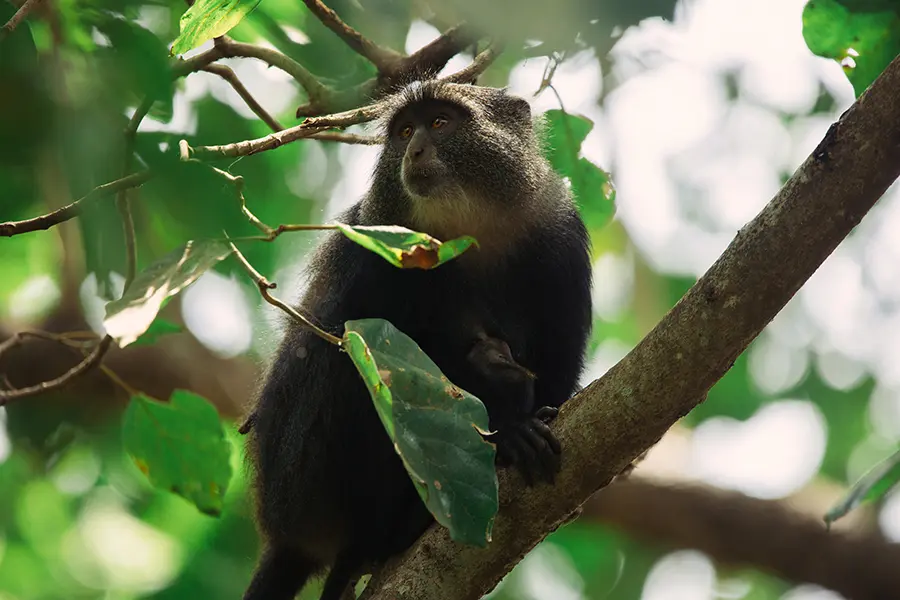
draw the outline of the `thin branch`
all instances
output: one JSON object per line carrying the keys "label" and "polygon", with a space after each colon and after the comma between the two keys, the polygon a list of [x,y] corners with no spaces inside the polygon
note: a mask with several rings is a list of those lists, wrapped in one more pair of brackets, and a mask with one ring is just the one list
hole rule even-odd
{"label": "thin branch", "polygon": [[898,56],[830,129],[814,151],[764,209],[738,233],[726,251],[648,335],[623,360],[563,405],[553,429],[565,450],[563,464],[554,486],[525,487],[520,475],[507,469],[499,473],[501,504],[492,532],[493,542],[486,548],[463,547],[451,541],[445,528],[431,527],[402,558],[392,561],[372,579],[362,598],[366,600],[407,600],[426,597],[432,600],[478,598],[490,590],[523,556],[644,451],[656,443],[669,428],[704,399],[709,388],[724,375],[747,346],[795,294],[900,175],[900,60]]}
{"label": "thin branch", "polygon": [[393,73],[397,65],[403,58],[401,54],[393,50],[379,46],[345,23],[334,11],[319,0],[303,0],[311,12],[329,29],[337,35],[354,51],[368,60],[377,68],[380,73]]}
{"label": "thin branch", "polygon": [[283,130],[283,126],[260,105],[243,84],[232,69],[224,65],[214,64],[202,68],[201,70],[217,75],[229,83],[235,91],[255,114],[268,126],[275,132]]}
{"label": "thin branch", "polygon": [[334,131],[322,131],[307,137],[317,140],[337,142],[354,145],[378,145],[383,143],[383,139],[375,136],[370,136]]}
{"label": "thin branch", "polygon": [[443,78],[441,80],[456,83],[470,83],[475,81],[496,59],[502,51],[502,48],[492,45],[477,55],[472,63],[457,72]]}
{"label": "thin branch", "polygon": [[29,232],[48,229],[58,224],[72,219],[82,214],[85,205],[98,199],[112,195],[121,190],[140,186],[153,177],[151,170],[145,170],[99,186],[78,200],[44,215],[25,220],[0,223],[0,237],[9,237]]}
{"label": "thin branch", "polygon": [[189,155],[199,158],[210,156],[233,157],[246,156],[274,149],[286,144],[300,139],[307,138],[331,128],[341,128],[375,119],[383,108],[383,104],[374,104],[352,110],[327,116],[310,118],[298,125],[257,139],[216,146],[201,146],[194,148],[187,147]]}
{"label": "thin branch", "polygon": [[0,390],[0,406],[4,406],[10,402],[19,399],[40,394],[60,388],[88,372],[99,364],[111,346],[113,338],[107,335],[99,342],[91,353],[82,361],[57,378],[39,383],[35,385],[22,388],[7,390]]}
{"label": "thin branch", "polygon": [[[134,222],[130,204],[129,192],[131,188],[124,188],[118,191],[116,199],[116,206],[122,221],[126,254],[126,268],[124,286],[126,290],[136,276],[137,250]],[[141,122],[155,102],[154,98],[147,96],[135,111],[124,131],[124,140],[123,178],[128,176],[132,168],[135,137]]]}
{"label": "thin branch", "polygon": [[335,93],[332,89],[319,81],[315,76],[299,63],[277,50],[261,46],[234,41],[226,36],[215,39],[215,47],[219,49],[224,57],[240,57],[255,58],[284,71],[293,77],[305,90],[311,102],[326,105],[329,100]]}
{"label": "thin branch", "polygon": [[233,243],[229,243],[235,256],[257,285],[258,289],[265,300],[269,303],[277,307],[310,329],[317,335],[324,340],[339,347],[342,345],[342,339],[329,333],[315,324],[309,319],[287,304],[270,294],[269,290],[277,287],[276,283],[270,282],[251,265]]}
{"label": "thin branch", "polygon": [[40,5],[43,0],[26,0],[13,15],[3,26],[0,30],[0,40],[2,40],[10,33],[35,9]]}

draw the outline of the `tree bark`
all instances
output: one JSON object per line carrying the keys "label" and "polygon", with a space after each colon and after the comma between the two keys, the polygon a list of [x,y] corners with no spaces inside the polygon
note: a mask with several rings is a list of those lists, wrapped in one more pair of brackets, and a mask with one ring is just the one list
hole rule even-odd
{"label": "tree bark", "polygon": [[704,399],[707,391],[849,233],[900,174],[900,56],[828,131],[821,143],[761,213],[740,231],[725,252],[664,318],[622,361],[564,405],[554,429],[563,446],[563,467],[555,485],[526,489],[520,477],[510,472],[500,472],[501,508],[494,525],[492,542],[485,550],[452,543],[445,529],[433,527],[401,558],[393,561],[373,577],[362,597],[366,600],[450,600],[477,599],[487,592],[530,550],[641,453],[657,442],[667,429]]}

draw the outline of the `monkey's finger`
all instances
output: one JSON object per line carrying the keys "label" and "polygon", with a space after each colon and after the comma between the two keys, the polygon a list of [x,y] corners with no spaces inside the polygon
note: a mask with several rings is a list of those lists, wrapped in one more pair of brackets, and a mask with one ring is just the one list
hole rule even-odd
{"label": "monkey's finger", "polygon": [[561,454],[562,449],[561,444],[549,426],[543,421],[537,418],[533,418],[533,427],[546,441],[554,453],[558,455]]}
{"label": "monkey's finger", "polygon": [[[539,468],[540,474],[545,481],[552,484],[560,467],[559,455],[554,453],[549,443],[536,429],[536,427],[527,427],[523,428],[524,435],[531,446],[535,449],[538,460],[536,464]],[[545,427],[546,425],[534,418],[532,425],[539,423]]]}
{"label": "monkey's finger", "polygon": [[535,469],[537,461],[537,453],[517,430],[516,434],[511,435],[509,439],[510,445],[514,447],[519,459],[516,464],[518,469],[522,474],[528,486],[533,487],[536,479],[535,474]]}
{"label": "monkey's finger", "polygon": [[549,423],[558,416],[559,409],[556,407],[549,406],[545,406],[538,409],[535,414],[535,417],[539,419],[545,423]]}

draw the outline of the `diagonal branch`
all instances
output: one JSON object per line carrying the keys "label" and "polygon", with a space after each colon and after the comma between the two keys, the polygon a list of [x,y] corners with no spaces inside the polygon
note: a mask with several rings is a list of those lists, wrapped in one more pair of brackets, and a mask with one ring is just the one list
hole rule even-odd
{"label": "diagonal branch", "polygon": [[73,219],[82,213],[86,204],[99,199],[116,193],[121,190],[140,186],[152,177],[152,173],[147,169],[97,187],[80,199],[44,215],[20,221],[13,221],[0,223],[0,237],[9,237],[24,233],[48,229],[63,222]]}
{"label": "diagonal branch", "polygon": [[217,75],[230,84],[235,91],[253,112],[268,126],[275,132],[280,131],[284,128],[278,121],[265,110],[246,88],[231,68],[224,65],[213,64],[205,67],[201,70]]}
{"label": "diagonal branch", "polygon": [[28,15],[40,5],[43,0],[26,0],[6,23],[0,29],[0,40],[1,40],[14,30]]}
{"label": "diagonal branch", "polygon": [[453,544],[444,528],[432,527],[401,559],[395,560],[373,577],[362,597],[366,600],[408,600],[427,597],[432,600],[476,599],[491,589],[524,555],[646,449],[654,445],[673,424],[703,400],[710,387],[730,368],[736,358],[775,316],[900,175],[900,66],[898,56],[830,130],[816,149],[757,217],[740,230],[726,251],[651,332],[609,372],[564,404],[554,429],[565,450],[562,468],[555,485],[526,489],[519,475],[508,471],[500,473],[501,508],[493,527],[493,541],[486,550]]}
{"label": "diagonal branch", "polygon": [[319,0],[303,0],[311,12],[329,29],[337,35],[354,51],[371,62],[381,73],[393,73],[403,57],[400,53],[390,49],[382,47],[369,40],[342,20],[334,11]]}
{"label": "diagonal branch", "polygon": [[721,564],[750,566],[773,573],[786,581],[816,584],[855,599],[877,599],[894,597],[900,587],[900,545],[887,542],[875,533],[855,531],[851,534],[826,530],[821,520],[792,509],[783,501],[755,499],[738,493],[695,484],[685,485],[658,483],[639,477],[633,477],[626,481],[618,481],[601,491],[585,504],[582,516],[622,530],[630,536],[656,546],[668,548],[692,548],[704,552]]}

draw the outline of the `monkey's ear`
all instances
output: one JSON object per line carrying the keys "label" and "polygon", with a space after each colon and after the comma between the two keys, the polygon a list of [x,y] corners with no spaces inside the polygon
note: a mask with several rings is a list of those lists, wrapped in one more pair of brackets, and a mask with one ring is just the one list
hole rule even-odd
{"label": "monkey's ear", "polygon": [[531,106],[528,101],[521,97],[513,95],[506,95],[506,99],[510,112],[521,122],[530,122],[532,114],[531,113]]}

